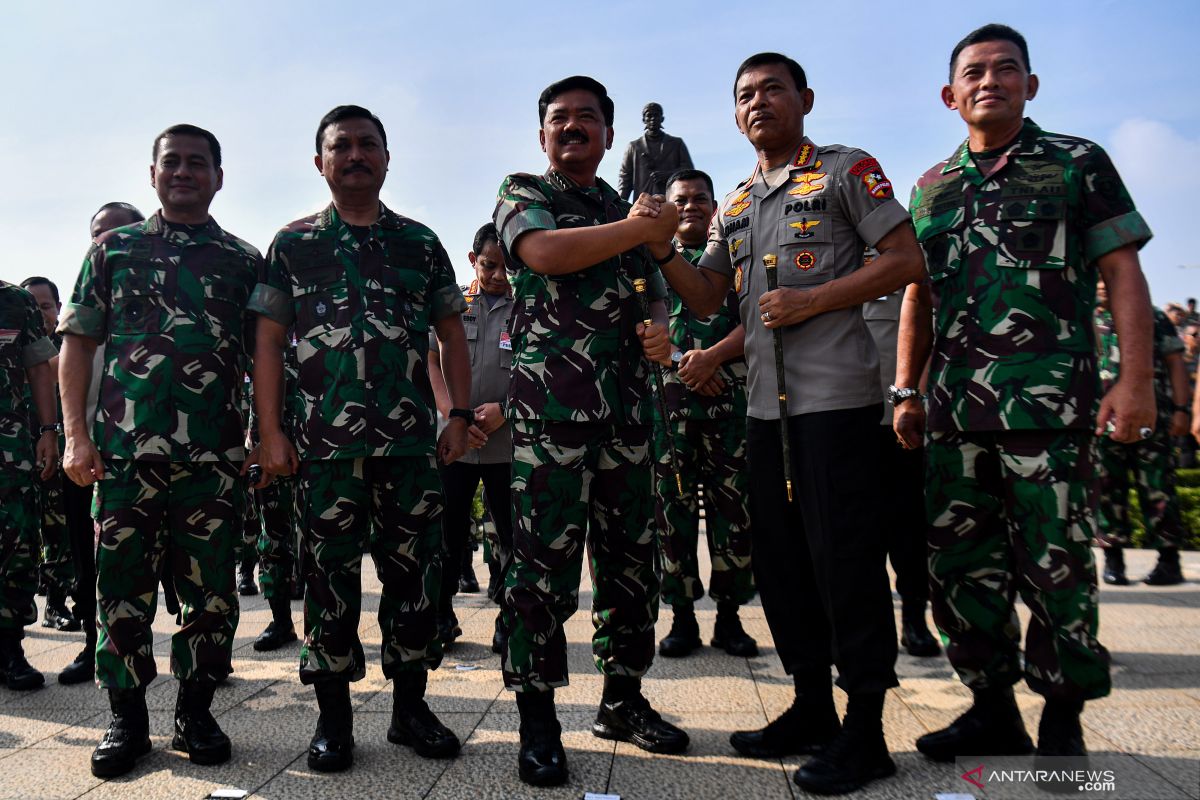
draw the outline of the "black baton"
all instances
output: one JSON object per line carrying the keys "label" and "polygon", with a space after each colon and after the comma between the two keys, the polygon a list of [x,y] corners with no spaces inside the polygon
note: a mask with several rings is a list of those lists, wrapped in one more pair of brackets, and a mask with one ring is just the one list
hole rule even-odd
{"label": "black baton", "polygon": [[[793,499],[793,484],[790,457],[790,449],[788,429],[788,401],[786,385],[786,375],[784,358],[783,331],[776,327],[773,331],[780,420],[781,439],[787,497],[789,504]],[[777,269],[777,255],[768,254],[763,257],[768,292],[778,288]]]}

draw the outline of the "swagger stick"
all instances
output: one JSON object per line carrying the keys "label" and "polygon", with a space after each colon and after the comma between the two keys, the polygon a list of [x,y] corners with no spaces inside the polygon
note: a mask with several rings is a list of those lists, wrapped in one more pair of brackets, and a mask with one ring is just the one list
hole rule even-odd
{"label": "swagger stick", "polygon": [[[682,483],[678,457],[665,397],[662,364],[652,364],[655,382],[656,398],[659,414],[662,419],[664,437],[668,443],[672,468],[674,475],[678,494],[682,496]],[[653,323],[646,294],[646,278],[634,278],[633,284],[639,303],[643,318],[644,325],[648,328]]]}
{"label": "swagger stick", "polygon": [[[781,439],[787,497],[790,504],[793,499],[793,485],[790,456],[790,449],[788,427],[788,401],[786,385],[786,375],[784,358],[783,331],[776,327],[773,331],[779,407],[780,411]],[[763,257],[768,292],[778,288],[777,267],[777,255],[768,254]]]}

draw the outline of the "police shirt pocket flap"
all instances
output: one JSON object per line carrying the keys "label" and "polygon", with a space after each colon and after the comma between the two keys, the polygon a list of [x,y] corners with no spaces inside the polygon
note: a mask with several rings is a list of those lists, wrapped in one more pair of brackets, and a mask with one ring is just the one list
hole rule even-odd
{"label": "police shirt pocket flap", "polygon": [[791,216],[787,216],[779,222],[778,243],[782,246],[816,244],[823,244],[831,241],[830,229],[831,224],[823,215],[807,214],[799,214]]}
{"label": "police shirt pocket flap", "polygon": [[727,243],[730,259],[730,261],[735,263],[751,256],[753,252],[752,243],[752,229],[746,228],[741,230],[727,234]]}

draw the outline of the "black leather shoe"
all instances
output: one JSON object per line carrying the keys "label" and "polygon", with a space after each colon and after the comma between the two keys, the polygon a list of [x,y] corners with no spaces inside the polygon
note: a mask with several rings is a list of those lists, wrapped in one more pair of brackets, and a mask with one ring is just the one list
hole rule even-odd
{"label": "black leather shoe", "polygon": [[21,643],[23,631],[7,631],[0,636],[0,680],[12,691],[26,691],[39,688],[44,685],[45,679],[42,673],[30,665],[24,653]]}
{"label": "black leather shoe", "polygon": [[261,652],[275,650],[298,639],[292,619],[289,601],[285,595],[276,594],[268,601],[272,612],[273,619],[266,628],[256,639],[253,644],[253,649]]}
{"label": "black leather shoe", "polygon": [[889,753],[882,732],[866,733],[843,727],[842,731],[831,743],[802,766],[792,778],[796,784],[810,793],[828,795],[850,793],[875,780],[896,774],[896,767]]}
{"label": "black leather shoe", "polygon": [[902,620],[902,625],[900,643],[911,656],[918,657],[928,657],[937,656],[941,651],[940,646],[927,628],[923,612],[919,620],[915,615]]}
{"label": "black leather shoe", "polygon": [[231,744],[229,738],[222,731],[210,710],[216,686],[216,681],[180,680],[175,713],[174,734],[171,746],[176,750],[188,753],[190,762],[201,765],[212,765],[224,763],[231,758]]}
{"label": "black leather shoe", "polygon": [[444,725],[428,707],[424,700],[402,704],[395,703],[387,736],[389,742],[409,746],[419,755],[426,758],[447,758],[457,755],[461,748],[460,742],[455,734]]}
{"label": "black leather shoe", "polygon": [[969,709],[946,728],[919,737],[916,742],[917,749],[932,761],[949,762],[961,756],[1006,755],[1026,755],[1033,751],[1033,744],[1027,733],[1010,686],[999,690],[983,690],[975,693],[975,702]]}
{"label": "black leather shoe", "polygon": [[56,629],[60,631],[79,631],[82,627],[80,620],[76,619],[66,606],[64,593],[52,587],[47,593],[42,623],[42,627]]}
{"label": "black leather shoe", "polygon": [[71,685],[83,683],[94,680],[95,674],[95,654],[94,647],[85,646],[75,659],[58,674],[58,683],[65,685]]}
{"label": "black leather shoe", "polygon": [[491,645],[492,652],[503,656],[507,649],[508,634],[503,625],[502,615],[498,614],[496,619],[494,636]]}
{"label": "black leather shoe", "polygon": [[473,571],[469,571],[461,575],[458,582],[458,591],[461,593],[478,593],[481,589]]}
{"label": "black leather shoe", "polygon": [[1159,586],[1176,585],[1184,582],[1178,550],[1173,548],[1165,548],[1160,552],[1158,561],[1154,569],[1142,580],[1147,585]]}
{"label": "black leather shoe", "polygon": [[239,572],[238,593],[242,596],[253,596],[258,594],[259,590],[254,577],[254,565],[252,561],[251,563],[239,565]]}
{"label": "black leather shoe", "polygon": [[829,744],[841,731],[841,723],[834,708],[831,692],[827,702],[820,705],[802,703],[798,700],[780,716],[761,729],[735,732],[730,735],[730,743],[741,755],[753,758],[776,759],[791,755],[816,753]]}
{"label": "black leather shoe", "polygon": [[1078,782],[1073,780],[1061,780],[1054,777],[1065,772],[1087,770],[1089,766],[1087,753],[1080,719],[1083,703],[1052,699],[1047,699],[1039,724],[1038,743],[1034,759],[1034,770],[1047,773],[1051,777],[1037,782],[1039,788],[1052,793],[1078,794]]}
{"label": "black leather shoe", "polygon": [[564,784],[568,778],[567,760],[561,742],[561,728],[556,717],[553,691],[545,692],[517,692],[516,701],[521,720],[519,732],[521,744],[518,757],[518,774],[524,783],[536,786],[554,786]]}
{"label": "black leather shoe", "polygon": [[678,606],[673,609],[672,626],[667,636],[660,642],[659,649],[660,655],[672,658],[683,657],[688,655],[702,646],[698,625],[692,606]]}
{"label": "black leather shoe", "polygon": [[459,626],[456,618],[452,612],[448,615],[438,615],[437,624],[437,634],[442,643],[444,649],[449,649],[462,634],[462,630]]}
{"label": "black leather shoe", "polygon": [[648,752],[668,754],[682,753],[688,748],[690,741],[686,733],[662,718],[641,694],[626,699],[602,701],[592,729],[594,736],[605,739],[629,742]]}
{"label": "black leather shoe", "polygon": [[1125,586],[1130,584],[1127,578],[1122,547],[1113,546],[1105,549],[1105,564],[1102,576],[1104,583],[1111,585]]}
{"label": "black leather shoe", "polygon": [[307,764],[311,769],[322,772],[335,772],[347,770],[353,763],[353,716],[348,679],[328,678],[315,682],[314,686],[320,711],[315,733],[310,743],[307,756]]}
{"label": "black leather shoe", "polygon": [[137,759],[149,753],[152,747],[148,732],[148,715],[145,699],[145,687],[134,689],[108,689],[108,695],[113,716],[102,739],[91,756],[91,772],[95,777],[110,778],[125,774],[135,767]]}
{"label": "black leather shoe", "polygon": [[738,606],[734,604],[728,604],[720,603],[718,607],[713,636],[710,643],[713,647],[724,650],[730,656],[750,658],[759,655],[756,641],[745,632],[738,615]]}

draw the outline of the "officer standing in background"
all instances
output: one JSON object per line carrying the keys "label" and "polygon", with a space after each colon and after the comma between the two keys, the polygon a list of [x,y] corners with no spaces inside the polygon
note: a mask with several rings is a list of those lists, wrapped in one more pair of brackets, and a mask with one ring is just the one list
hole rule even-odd
{"label": "officer standing in background", "polygon": [[[219,227],[208,210],[223,181],[220,146],[213,134],[191,125],[175,125],[154,138],[151,180],[163,208],[149,220],[106,233],[90,248],[58,329],[65,335],[60,377],[67,443],[63,470],[81,487],[96,483],[94,508],[99,534],[97,561],[99,620],[96,679],[108,691],[113,718],[90,763],[97,778],[124,774],[150,749],[145,689],[157,675],[152,632],[160,568],[165,557],[182,605],[182,626],[171,639],[171,668],[179,682],[172,747],[186,752],[195,764],[218,764],[230,759],[230,742],[209,711],[215,688],[232,671],[231,650],[239,612],[234,575],[234,555],[245,493],[238,484],[245,456],[240,394],[248,353],[246,304],[262,260],[257,250]],[[91,434],[86,428],[86,406],[94,352],[100,343],[106,345],[98,414]]]}
{"label": "officer standing in background", "polygon": [[[724,301],[731,284],[739,297],[749,375],[747,439],[754,574],[782,665],[795,682],[796,700],[786,712],[763,729],[733,733],[730,743],[744,755],[774,759],[786,754],[815,753],[793,778],[803,789],[823,793],[845,793],[896,771],[883,734],[882,715],[886,689],[895,686],[896,637],[886,562],[885,521],[879,496],[878,422],[883,413],[877,352],[862,316],[861,304],[920,277],[920,255],[909,220],[877,160],[862,150],[839,145],[819,146],[805,136],[805,119],[815,100],[801,65],[779,53],[759,53],[741,63],[734,82],[735,120],[759,156],[755,170],[719,205],[699,270],[678,256],[663,267],[672,287],[696,314],[710,313]],[[844,725],[836,714],[830,678],[831,663],[849,700]],[[862,255],[865,245],[877,247],[880,257],[864,267]],[[779,289],[768,290],[768,265],[776,265]],[[652,245],[655,258],[664,248]]]}
{"label": "officer standing in background", "polygon": [[[494,216],[514,287],[515,305],[511,325],[514,358],[508,412],[513,437],[514,562],[507,576],[504,609],[509,640],[503,668],[506,687],[517,692],[520,727],[519,775],[527,784],[556,785],[567,780],[567,765],[554,703],[554,689],[568,684],[565,624],[576,610],[585,548],[591,556],[595,663],[605,677],[602,701],[592,732],[599,737],[629,741],[651,752],[681,753],[688,745],[687,734],[659,717],[642,694],[640,681],[652,662],[658,605],[652,487],[650,360],[669,363],[664,284],[642,244],[656,239],[668,244],[676,228],[674,207],[660,219],[628,218],[629,206],[595,173],[613,138],[614,106],[603,85],[589,77],[575,76],[552,83],[538,97],[539,139],[550,163],[545,175],[512,174],[502,183]],[[654,324],[646,331],[634,281],[646,279]],[[653,346],[644,347],[642,339],[658,333]]]}
{"label": "officer standing in background", "polygon": [[[45,677],[28,663],[23,650],[24,627],[36,621],[37,550],[40,519],[36,480],[48,480],[58,467],[58,423],[55,416],[54,377],[51,362],[58,352],[46,334],[43,317],[32,294],[18,287],[0,280],[0,567],[0,681],[11,690],[22,691],[42,687]],[[28,380],[39,426],[36,444],[27,427],[29,421],[22,389]]]}
{"label": "officer standing in background", "polygon": [[[922,447],[907,448],[899,442],[892,428],[894,404],[911,401],[922,402],[919,391],[902,392],[894,387],[899,319],[905,291],[902,287],[889,294],[863,303],[863,315],[879,353],[880,381],[886,400],[879,430],[882,486],[889,518],[887,522],[889,554],[902,607],[900,644],[913,657],[931,657],[940,653],[940,648],[926,625],[926,608],[929,598],[929,577],[927,557],[927,527],[925,515],[924,452]],[[867,263],[875,257],[874,251],[868,250]]]}
{"label": "officer standing in background", "polygon": [[[449,426],[435,444],[435,413],[425,362],[429,329],[435,329],[446,357],[450,393],[459,407],[469,398],[469,365],[460,317],[464,306],[447,254],[432,230],[385,207],[379,200],[390,158],[382,122],[365,108],[349,105],[333,108],[318,124],[314,164],[329,186],[333,202],[322,211],[289,224],[276,235],[249,308],[258,314],[255,396],[264,472],[276,475],[297,474],[302,498],[306,636],[300,652],[300,680],[314,687],[321,713],[308,752],[308,766],[319,771],[342,771],[353,764],[353,719],[349,684],[366,676],[366,661],[359,635],[362,554],[369,547],[382,587],[379,605],[383,674],[393,682],[394,703],[387,739],[431,758],[454,756],[460,748],[458,737],[438,720],[424,700],[428,671],[437,667],[443,655],[434,624],[441,578],[442,493],[433,458],[449,463],[464,454],[471,411],[454,408]],[[296,333],[301,409],[293,446],[283,429],[283,355],[292,325]]]}
{"label": "officer standing in background", "polygon": [[[1187,434],[1190,413],[1188,383],[1183,358],[1184,346],[1167,315],[1153,306],[1153,378],[1157,418],[1154,433],[1149,439],[1123,443],[1104,437],[1098,441],[1100,484],[1098,519],[1100,540],[1105,549],[1104,582],[1111,585],[1128,585],[1123,554],[1124,548],[1131,545],[1130,471],[1133,475],[1148,541],[1159,548],[1158,564],[1142,581],[1149,585],[1174,585],[1184,582],[1178,549],[1187,537],[1176,494],[1176,478],[1172,438]],[[1098,369],[1103,390],[1108,391],[1121,375],[1121,351],[1109,307],[1106,286],[1102,280],[1097,285],[1095,321],[1099,343]]]}
{"label": "officer standing in background", "polygon": [[[946,728],[920,737],[916,747],[929,758],[946,762],[965,755],[1019,755],[1033,750],[1011,688],[1024,675],[1031,689],[1045,697],[1036,749],[1040,756],[1081,756],[1086,753],[1080,716],[1085,700],[1106,696],[1111,688],[1108,652],[1097,639],[1099,616],[1094,558],[1095,464],[1093,433],[1124,443],[1152,436],[1155,414],[1152,380],[1150,300],[1136,252],[1152,235],[1102,148],[1082,138],[1045,132],[1023,114],[1038,88],[1024,37],[1007,26],[991,24],[966,35],[951,53],[949,81],[940,98],[965,121],[969,138],[918,179],[909,207],[926,259],[928,282],[910,287],[901,322],[896,383],[900,389],[916,388],[931,351],[928,409],[912,400],[896,406],[894,429],[913,448],[924,440],[933,618],[946,641],[949,659],[974,696],[972,707]],[[1096,280],[1104,275],[1124,358],[1121,379],[1100,399],[1093,320]],[[1023,658],[1014,600],[1018,591],[1031,612]],[[936,306],[931,327],[930,294]]]}
{"label": "officer standing in background", "polygon": [[[755,595],[747,504],[749,484],[745,458],[746,398],[745,330],[741,323],[736,294],[731,292],[719,310],[710,317],[695,316],[672,291],[668,296],[669,331],[675,367],[663,377],[669,421],[662,421],[655,406],[656,503],[655,511],[663,576],[661,597],[673,608],[672,628],[658,648],[661,656],[683,657],[702,645],[693,604],[706,592],[699,574],[697,551],[700,524],[699,491],[703,488],[706,533],[712,568],[708,590],[718,606],[711,645],[738,657],[754,657],[758,652],[756,642],[743,630],[737,611]],[[666,183],[667,200],[680,211],[674,246],[691,264],[697,263],[703,253],[715,202],[711,178],[700,170],[686,169],[674,173]],[[668,436],[673,437],[684,493],[677,489]]]}
{"label": "officer standing in background", "polygon": [[[462,294],[467,307],[462,317],[471,365],[471,387],[470,406],[475,418],[467,432],[471,446],[463,457],[440,469],[445,497],[443,524],[445,540],[443,581],[439,607],[439,629],[444,644],[448,646],[458,623],[453,610],[453,597],[472,528],[471,508],[476,491],[482,480],[485,500],[497,530],[498,545],[493,557],[500,561],[499,576],[489,587],[489,599],[502,606],[503,580],[512,559],[512,507],[511,484],[512,442],[511,429],[505,416],[512,360],[509,320],[514,305],[506,273],[506,266],[494,223],[488,222],[476,232],[468,257],[477,276]],[[442,373],[440,356],[435,338],[430,339],[430,379],[442,418],[448,418],[451,402]],[[507,641],[501,612],[496,619],[492,651],[503,654]]]}

